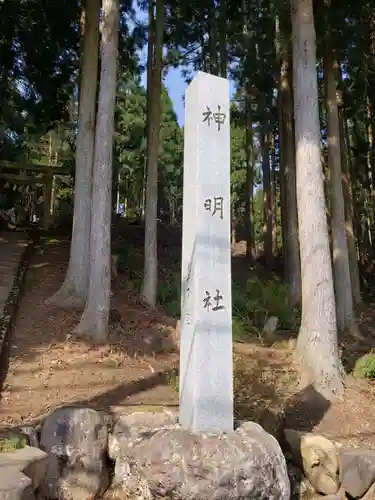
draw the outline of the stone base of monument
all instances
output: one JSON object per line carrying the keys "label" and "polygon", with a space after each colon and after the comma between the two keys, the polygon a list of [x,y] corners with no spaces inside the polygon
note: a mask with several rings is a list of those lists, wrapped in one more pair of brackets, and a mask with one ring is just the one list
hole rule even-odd
{"label": "stone base of monument", "polygon": [[123,417],[116,423],[109,441],[109,455],[115,462],[115,477],[112,485],[114,498],[138,500],[153,500],[157,498],[169,498],[175,500],[252,500],[290,500],[290,486],[285,458],[277,441],[260,426],[252,422],[240,423],[234,432],[219,434],[193,434],[182,429],[178,423],[177,415],[172,413],[135,413]]}

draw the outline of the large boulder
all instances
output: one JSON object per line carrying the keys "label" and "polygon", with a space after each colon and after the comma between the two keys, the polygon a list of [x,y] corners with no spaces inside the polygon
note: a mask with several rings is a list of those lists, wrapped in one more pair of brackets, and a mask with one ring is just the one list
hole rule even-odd
{"label": "large boulder", "polygon": [[287,451],[291,460],[296,466],[301,467],[309,481],[317,492],[326,495],[333,495],[337,493],[340,487],[338,450],[335,443],[322,436],[310,434],[306,434],[290,429],[285,429],[284,433]]}
{"label": "large boulder", "polygon": [[364,494],[368,491],[375,481],[375,450],[368,450],[350,449],[343,447],[339,448],[340,472],[341,480],[343,489],[353,498],[362,498]]}
{"label": "large boulder", "polygon": [[48,498],[59,500],[91,500],[102,493],[107,489],[109,481],[105,457],[108,436],[107,427],[108,420],[106,415],[92,409],[68,407],[58,409],[48,416],[45,420],[42,428],[40,444],[41,448],[49,454],[49,459],[46,477],[42,485],[42,492]]}
{"label": "large boulder", "polygon": [[159,498],[169,498],[175,500],[214,500],[218,499],[235,500],[239,499],[276,500],[290,500],[290,486],[285,459],[279,445],[275,439],[258,425],[252,422],[244,423],[233,433],[195,435],[182,429],[176,422],[176,415],[157,413],[137,413],[127,416],[123,416],[115,426],[113,434],[109,441],[109,455],[116,461],[114,483],[114,497],[121,499],[153,500]]}

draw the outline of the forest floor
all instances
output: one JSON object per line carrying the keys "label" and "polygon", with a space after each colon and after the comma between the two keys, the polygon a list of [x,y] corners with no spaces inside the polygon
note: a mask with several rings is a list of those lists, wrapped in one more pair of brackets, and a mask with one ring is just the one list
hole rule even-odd
{"label": "forest floor", "polygon": [[[36,249],[28,270],[23,294],[15,322],[10,345],[10,359],[8,373],[2,389],[0,408],[0,422],[15,425],[36,422],[56,407],[62,405],[84,405],[117,413],[178,405],[178,349],[176,344],[177,300],[172,282],[180,279],[175,267],[178,258],[174,259],[171,248],[178,254],[180,250],[179,244],[174,245],[170,234],[169,241],[159,250],[161,255],[159,300],[164,305],[156,312],[150,312],[140,305],[137,298],[142,266],[141,251],[137,250],[137,237],[130,246],[122,243],[118,245],[120,275],[114,280],[108,344],[98,346],[92,345],[74,336],[74,328],[80,318],[80,311],[68,311],[45,305],[45,300],[59,288],[66,270],[69,253],[69,240],[45,238],[42,246]],[[331,405],[310,387],[301,391],[298,386],[297,366],[293,358],[293,339],[296,333],[293,329],[280,330],[272,342],[266,341],[255,327],[264,317],[263,303],[268,301],[267,293],[275,294],[275,289],[264,293],[263,302],[249,299],[249,284],[243,278],[254,276],[254,270],[249,269],[241,255],[243,247],[239,244],[234,253],[233,262],[233,277],[237,275],[245,288],[242,295],[234,293],[234,331],[235,409],[237,418],[255,420],[274,433],[282,420],[284,426],[321,433],[337,441],[355,446],[375,448],[375,382],[358,378],[352,373],[355,361],[375,345],[375,332],[371,328],[375,321],[375,306],[367,306],[360,314],[360,321],[365,340],[341,339],[341,346],[348,375],[345,396]],[[246,315],[241,305],[241,296],[246,297],[253,315]],[[289,318],[280,305],[276,305],[280,316],[285,315],[284,326],[288,324]],[[166,270],[168,263],[172,263],[173,272]],[[252,323],[246,331],[245,322]]]}

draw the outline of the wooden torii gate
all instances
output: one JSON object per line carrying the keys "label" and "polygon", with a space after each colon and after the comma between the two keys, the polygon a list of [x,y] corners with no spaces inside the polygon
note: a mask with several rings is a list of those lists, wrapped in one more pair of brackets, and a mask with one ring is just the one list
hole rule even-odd
{"label": "wooden torii gate", "polygon": [[[0,161],[0,179],[3,179],[13,184],[40,185],[44,185],[44,212],[43,223],[44,229],[48,229],[51,223],[51,215],[53,215],[52,198],[53,180],[55,175],[72,175],[71,169],[58,166],[44,165],[28,163],[18,163],[6,161]],[[3,170],[16,170],[20,172],[16,174],[6,172]],[[38,173],[43,175],[41,177],[37,177],[27,174],[29,173]]]}

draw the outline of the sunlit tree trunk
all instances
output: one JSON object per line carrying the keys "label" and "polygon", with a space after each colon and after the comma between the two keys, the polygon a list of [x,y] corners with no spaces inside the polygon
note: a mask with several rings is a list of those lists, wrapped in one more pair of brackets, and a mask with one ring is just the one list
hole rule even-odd
{"label": "sunlit tree trunk", "polygon": [[320,146],[320,129],[318,107],[318,96],[316,66],[316,41],[312,0],[292,0],[293,54],[295,130],[296,148],[297,200],[301,264],[302,300],[302,321],[297,343],[297,353],[301,362],[302,375],[305,382],[313,384],[317,391],[328,399],[343,391],[343,373],[338,351],[336,315],[332,270],[327,221],[326,217]]}
{"label": "sunlit tree trunk", "polygon": [[270,159],[269,152],[270,154],[270,144],[269,121],[263,117],[263,122],[261,125],[260,139],[261,143],[262,165],[263,193],[263,236],[265,260],[267,264],[271,264],[273,255],[272,240],[272,199],[271,182]]}
{"label": "sunlit tree trunk", "polygon": [[[160,137],[159,137],[161,113],[162,67],[164,24],[164,0],[156,0],[155,29],[155,46],[152,60],[147,62],[152,65],[151,87],[148,91],[148,119],[147,173],[146,196],[145,225],[144,275],[142,290],[141,292],[142,300],[151,307],[155,307],[157,296],[158,267],[157,256],[157,232],[158,162]],[[152,7],[150,14],[154,15]]]}
{"label": "sunlit tree trunk", "polygon": [[[356,237],[354,232],[353,217],[353,201],[350,170],[349,165],[351,162],[351,156],[349,152],[349,145],[347,142],[346,133],[344,104],[341,91],[338,94],[340,133],[340,144],[342,165],[343,183],[343,188],[345,216],[347,241],[348,245],[349,263],[350,269],[353,300],[356,305],[360,304],[362,302],[358,264],[357,248],[356,243]],[[340,71],[338,71],[338,75],[340,78]]]}
{"label": "sunlit tree trunk", "polygon": [[272,196],[271,200],[272,212],[272,247],[274,255],[276,255],[279,249],[278,244],[277,232],[278,220],[277,216],[278,196],[278,181],[276,173],[276,161],[275,138],[275,132],[272,133],[271,148],[271,188]]}
{"label": "sunlit tree trunk", "polygon": [[254,245],[253,213],[253,193],[254,187],[253,172],[254,168],[253,163],[253,128],[250,98],[249,94],[246,93],[245,99],[246,133],[245,149],[246,159],[246,184],[245,219],[246,241],[247,242],[246,251],[247,258],[252,261],[255,250]]}
{"label": "sunlit tree trunk", "polygon": [[93,186],[91,212],[91,224],[88,297],[83,315],[77,329],[77,333],[97,341],[106,341],[110,306],[111,282],[111,227],[112,205],[112,169],[116,88],[118,45],[119,17],[119,5],[118,0],[103,0],[102,11],[101,42],[101,64],[99,96],[95,142],[95,152],[93,174]]}
{"label": "sunlit tree trunk", "polygon": [[331,48],[329,43],[327,43],[324,58],[324,69],[326,85],[327,127],[328,159],[328,164],[330,172],[331,192],[331,218],[332,240],[333,265],[338,329],[342,331],[348,329],[352,329],[355,324],[353,306],[348,250],[345,222],[344,200],[343,196],[341,162],[339,117],[337,101],[335,71],[336,73],[336,62]]}
{"label": "sunlit tree trunk", "polygon": [[245,75],[244,92],[245,118],[245,131],[246,135],[245,144],[246,171],[245,192],[245,219],[246,243],[246,255],[249,261],[251,262],[255,253],[254,239],[253,214],[254,167],[253,156],[253,125],[251,104],[250,67],[250,59],[251,49],[253,45],[249,27],[250,22],[249,15],[249,3],[245,0],[241,0],[242,28],[242,34],[244,53],[244,71]]}
{"label": "sunlit tree trunk", "polygon": [[84,28],[84,46],[82,60],[82,67],[77,137],[73,227],[68,270],[62,286],[47,302],[61,307],[84,307],[88,292],[89,274],[90,230],[92,183],[92,176],[94,152],[95,130],[95,117],[97,90],[99,35],[100,0],[86,0],[86,12]]}

